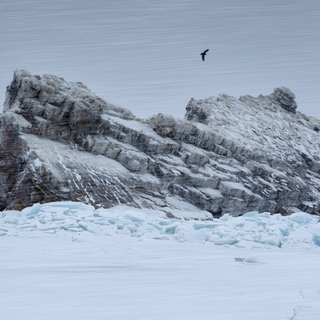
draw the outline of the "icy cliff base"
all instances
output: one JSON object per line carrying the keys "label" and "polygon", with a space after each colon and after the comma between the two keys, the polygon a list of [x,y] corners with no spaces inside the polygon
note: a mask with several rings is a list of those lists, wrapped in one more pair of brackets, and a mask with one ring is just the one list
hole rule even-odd
{"label": "icy cliff base", "polygon": [[[209,242],[219,245],[234,245],[248,247],[300,247],[305,248],[320,247],[320,229],[319,218],[302,212],[296,213],[286,217],[279,214],[273,215],[266,213],[250,212],[236,218],[229,215],[223,215],[220,219],[206,220],[189,220],[190,214],[183,210],[175,210],[176,219],[168,219],[163,211],[137,209],[124,206],[117,206],[110,209],[95,209],[91,206],[73,202],[59,202],[42,205],[38,204],[20,211],[4,211],[0,220],[0,235],[17,236],[23,231],[29,232],[40,231],[54,233],[65,230],[77,233],[88,232],[98,235],[109,235],[120,234],[145,239],[175,240],[181,242]],[[192,216],[197,216],[204,219],[199,212],[193,212]]]}
{"label": "icy cliff base", "polygon": [[191,212],[196,207],[202,210],[196,217],[203,219],[228,213],[236,215],[250,211],[292,213],[300,210],[312,213],[319,213],[320,185],[319,135],[320,121],[297,112],[294,94],[288,88],[278,88],[270,95],[256,98],[245,96],[238,99],[223,94],[203,100],[190,99],[184,121],[167,115],[159,114],[147,120],[138,119],[130,111],[110,104],[95,95],[81,83],[70,83],[53,75],[34,76],[25,70],[15,71],[13,81],[7,89],[4,111],[0,118],[0,200],[1,208],[22,209],[35,203],[65,200],[80,201],[107,208],[120,204],[141,208],[160,209],[168,216],[174,216],[173,211],[182,207]]}

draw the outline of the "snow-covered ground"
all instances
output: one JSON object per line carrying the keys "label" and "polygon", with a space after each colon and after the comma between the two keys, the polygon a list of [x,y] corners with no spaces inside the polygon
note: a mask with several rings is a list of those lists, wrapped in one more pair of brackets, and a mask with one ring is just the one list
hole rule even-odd
{"label": "snow-covered ground", "polygon": [[142,210],[121,206],[108,209],[98,209],[79,203],[61,202],[42,205],[37,204],[22,211],[7,211],[0,213],[0,318],[7,320],[31,319],[35,320],[52,319],[89,319],[186,320],[191,319],[258,320],[318,320],[320,316],[320,218],[302,213],[295,213],[287,217],[253,212],[235,218],[224,214],[223,218],[203,221],[183,219],[188,216],[183,210],[174,212],[176,219],[168,219],[163,211]]}

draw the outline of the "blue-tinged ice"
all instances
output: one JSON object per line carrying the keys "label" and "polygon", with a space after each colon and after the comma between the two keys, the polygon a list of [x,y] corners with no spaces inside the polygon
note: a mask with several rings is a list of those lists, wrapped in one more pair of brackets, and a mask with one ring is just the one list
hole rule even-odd
{"label": "blue-tinged ice", "polygon": [[259,215],[260,214],[256,211],[251,211],[253,212],[249,212],[242,215],[242,217],[255,217]]}
{"label": "blue-tinged ice", "polygon": [[224,214],[223,216],[219,218],[219,220],[224,221],[226,221],[232,218],[233,217],[229,214]]}
{"label": "blue-tinged ice", "polygon": [[41,207],[40,203],[38,203],[34,204],[31,208],[26,208],[22,210],[22,213],[26,215],[27,218],[33,218],[34,216],[34,215],[38,214],[38,213],[40,210],[42,206]]}
{"label": "blue-tinged ice", "polygon": [[315,244],[316,245],[320,247],[320,235],[315,234],[314,236],[313,234],[313,240]]}
{"label": "blue-tinged ice", "polygon": [[88,232],[99,235],[106,235],[119,234],[143,238],[173,240],[183,242],[211,242],[218,245],[247,245],[251,242],[253,246],[261,245],[283,247],[303,245],[308,246],[320,246],[320,223],[316,217],[303,212],[295,213],[290,216],[272,215],[268,212],[260,214],[255,211],[247,213],[242,216],[234,217],[227,214],[218,219],[207,221],[191,220],[187,215],[183,220],[183,211],[179,213],[180,219],[174,219],[164,218],[165,213],[161,211],[143,210],[121,206],[108,209],[96,209],[92,206],[81,203],[65,202],[44,204],[36,204],[19,212],[3,212],[0,218],[0,225],[1,235],[17,235],[22,232],[29,232],[37,230],[43,232],[48,232],[54,230],[54,232]]}
{"label": "blue-tinged ice", "polygon": [[290,220],[297,223],[301,225],[304,225],[309,223],[314,219],[311,216],[301,212],[297,213],[295,213],[289,216],[289,220]]}

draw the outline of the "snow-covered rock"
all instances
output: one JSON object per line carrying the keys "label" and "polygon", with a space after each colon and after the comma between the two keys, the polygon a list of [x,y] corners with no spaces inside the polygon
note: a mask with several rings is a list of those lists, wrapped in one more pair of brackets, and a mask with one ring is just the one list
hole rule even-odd
{"label": "snow-covered rock", "polygon": [[61,78],[51,75],[35,76],[24,70],[16,70],[12,82],[7,88],[4,112],[0,117],[0,209],[22,209],[33,204],[64,200],[80,201],[107,208],[122,204],[134,207],[159,208],[172,217],[175,208],[198,207],[202,212],[201,218],[227,213],[238,215],[249,211],[290,213],[301,210],[311,213],[319,213],[320,167],[320,120],[298,113],[294,94],[287,88],[278,88],[268,96],[234,98],[223,94],[203,100],[190,99],[184,120],[160,113],[147,120],[139,119],[126,109],[112,105],[99,98],[81,83],[70,83]]}

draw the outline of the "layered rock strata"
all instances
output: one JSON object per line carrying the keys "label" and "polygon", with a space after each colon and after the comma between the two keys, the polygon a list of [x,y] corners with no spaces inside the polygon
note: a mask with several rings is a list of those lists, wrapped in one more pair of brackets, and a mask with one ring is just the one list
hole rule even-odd
{"label": "layered rock strata", "polygon": [[138,207],[157,208],[170,212],[180,206],[195,206],[216,216],[226,213],[238,215],[252,210],[287,213],[301,210],[312,213],[319,213],[320,185],[320,120],[298,113],[294,94],[287,88],[277,88],[271,95],[258,97],[244,96],[238,99],[222,94],[203,100],[191,99],[186,108],[185,120],[176,119],[169,115],[159,114],[147,120],[139,119],[126,109],[115,106],[98,97],[81,83],[70,83],[61,78],[51,75],[35,76],[24,70],[16,70],[11,84],[7,88],[4,112],[0,117],[0,209],[21,209],[34,203],[67,200],[80,201],[98,206],[109,207],[121,204]]}

